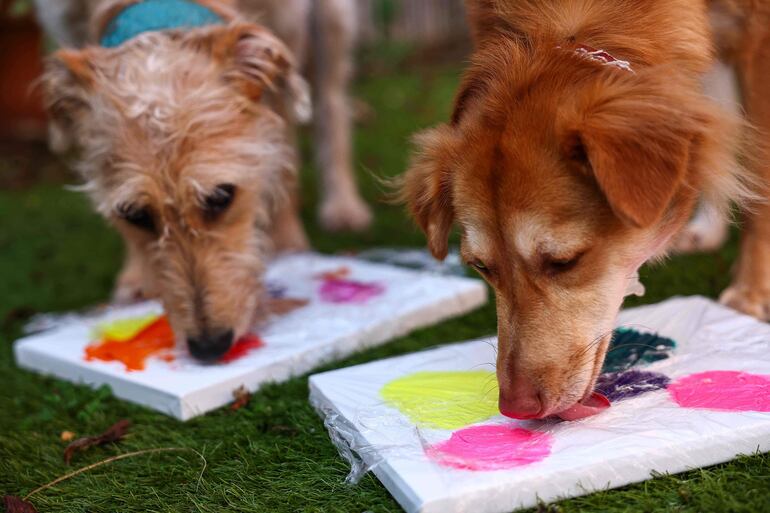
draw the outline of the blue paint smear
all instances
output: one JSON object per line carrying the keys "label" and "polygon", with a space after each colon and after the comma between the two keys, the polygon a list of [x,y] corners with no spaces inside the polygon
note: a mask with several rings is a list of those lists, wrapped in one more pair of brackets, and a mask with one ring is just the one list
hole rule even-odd
{"label": "blue paint smear", "polygon": [[281,299],[285,298],[288,290],[287,286],[281,283],[269,281],[265,282],[265,288],[268,296],[273,299]]}

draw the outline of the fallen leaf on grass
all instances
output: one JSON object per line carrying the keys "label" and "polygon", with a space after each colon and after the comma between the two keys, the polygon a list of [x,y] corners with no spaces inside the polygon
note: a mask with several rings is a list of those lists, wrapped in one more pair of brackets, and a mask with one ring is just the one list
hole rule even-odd
{"label": "fallen leaf on grass", "polygon": [[70,443],[64,450],[64,462],[69,465],[71,459],[75,452],[80,451],[84,451],[94,446],[117,442],[124,438],[130,426],[130,420],[124,419],[117,422],[100,435],[80,438]]}
{"label": "fallen leaf on grass", "polygon": [[4,507],[6,513],[38,513],[37,509],[30,503],[16,496],[6,495],[3,498]]}
{"label": "fallen leaf on grass", "polygon": [[234,402],[230,405],[230,409],[234,411],[238,410],[248,405],[250,401],[251,396],[248,390],[242,385],[232,392],[234,398]]}
{"label": "fallen leaf on grass", "polygon": [[64,442],[69,442],[73,440],[75,436],[75,433],[71,431],[65,431],[67,430],[63,431],[62,431],[60,435],[60,439]]}
{"label": "fallen leaf on grass", "polygon": [[269,432],[274,433],[284,434],[288,436],[293,436],[298,435],[299,431],[296,427],[284,425],[274,425],[269,427]]}

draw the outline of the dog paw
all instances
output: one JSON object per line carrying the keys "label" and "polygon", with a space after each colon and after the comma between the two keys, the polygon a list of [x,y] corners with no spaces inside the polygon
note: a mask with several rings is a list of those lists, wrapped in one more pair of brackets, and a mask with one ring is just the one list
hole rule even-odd
{"label": "dog paw", "polygon": [[335,197],[325,200],[320,209],[320,220],[323,227],[329,231],[362,231],[366,229],[370,226],[372,219],[372,215],[371,211],[364,201],[358,195],[352,195],[348,197]]}
{"label": "dog paw", "polygon": [[671,245],[672,252],[684,254],[698,252],[708,252],[720,249],[728,239],[729,232],[727,223],[719,220],[713,220],[695,219],[682,229],[675,237]]}
{"label": "dog paw", "polygon": [[146,299],[146,297],[141,287],[128,284],[118,284],[113,291],[112,300],[113,303],[121,305],[125,305],[140,302]]}
{"label": "dog paw", "polygon": [[723,292],[720,298],[720,302],[729,307],[763,321],[770,321],[770,289],[756,286],[737,284],[733,284]]}
{"label": "dog paw", "polygon": [[140,302],[156,296],[150,293],[145,286],[140,272],[138,268],[130,266],[123,270],[118,277],[115,286],[112,297],[112,301],[117,304],[125,305]]}
{"label": "dog paw", "polygon": [[674,238],[670,248],[673,252],[682,253],[705,252],[718,250],[727,241],[729,234],[729,224],[723,213],[717,207],[707,202],[701,202],[694,216],[690,221]]}

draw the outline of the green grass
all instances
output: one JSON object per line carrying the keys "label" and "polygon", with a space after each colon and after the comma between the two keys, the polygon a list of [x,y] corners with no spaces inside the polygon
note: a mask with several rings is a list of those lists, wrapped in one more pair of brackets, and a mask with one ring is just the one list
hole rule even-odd
{"label": "green grass", "polygon": [[[32,312],[66,311],[85,307],[107,299],[121,256],[120,241],[94,213],[80,195],[49,183],[18,191],[0,191],[0,484],[0,493],[22,495],[72,469],[62,462],[61,430],[96,434],[121,417],[135,422],[130,437],[119,445],[95,449],[75,459],[76,468],[122,452],[157,447],[190,447],[204,454],[208,465],[198,486],[201,461],[192,453],[172,453],[124,460],[77,477],[34,497],[33,502],[44,512],[213,511],[312,511],[377,512],[398,510],[397,504],[370,473],[355,488],[342,484],[348,468],[332,446],[322,424],[307,402],[307,376],[267,387],[255,394],[249,406],[234,413],[225,408],[185,423],[112,398],[107,390],[96,391],[16,369],[12,359],[11,341],[20,336],[23,321]],[[422,237],[398,208],[383,205],[379,188],[366,170],[387,177],[404,170],[410,133],[446,118],[457,78],[456,68],[436,68],[426,72],[400,71],[397,78],[380,73],[359,82],[356,92],[376,110],[375,118],[361,125],[356,136],[356,158],[364,193],[376,210],[376,223],[369,234],[332,236],[320,232],[315,223],[316,183],[311,166],[305,170],[305,216],[315,247],[327,253],[376,246],[422,246]],[[770,511],[770,456],[753,455],[719,466],[674,476],[660,476],[651,481],[563,502],[548,511],[600,511],[607,512],[680,511],[687,512]],[[678,294],[701,294],[713,297],[726,285],[736,250],[735,240],[717,254],[674,258],[664,265],[641,273],[649,291],[643,302],[653,302]],[[494,304],[474,313],[407,336],[333,365],[341,367],[495,332]]]}

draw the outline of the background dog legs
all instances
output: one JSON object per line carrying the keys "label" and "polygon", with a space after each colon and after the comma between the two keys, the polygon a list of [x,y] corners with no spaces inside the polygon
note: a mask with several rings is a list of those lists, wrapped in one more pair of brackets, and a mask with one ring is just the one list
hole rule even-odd
{"label": "background dog legs", "polygon": [[[729,222],[718,208],[702,200],[693,218],[681,231],[674,240],[671,246],[672,251],[680,253],[687,253],[701,251],[713,251],[722,247],[729,235]],[[742,109],[734,69],[718,59],[703,81],[703,89],[705,94],[713,99],[725,109],[739,116]]]}
{"label": "background dog legs", "polygon": [[35,0],[35,11],[39,22],[49,36],[61,47],[81,47],[85,45],[88,39],[88,25],[92,8],[96,5],[96,0]]}
{"label": "background dog legs", "polygon": [[352,145],[350,100],[347,91],[351,73],[355,34],[356,6],[354,0],[316,0],[313,5],[311,46],[313,53],[310,61],[314,90],[314,105],[315,145],[318,163],[322,173],[323,197],[319,212],[322,225],[328,230],[359,230],[367,228],[371,221],[371,212],[359,194],[352,165]]}
{"label": "background dog legs", "polygon": [[[740,256],[733,283],[722,295],[721,301],[734,308],[763,320],[770,320],[770,164],[766,150],[754,160],[755,172],[762,181],[761,196],[764,201],[757,202],[746,214]],[[738,54],[738,72],[743,86],[745,107],[748,120],[758,131],[763,144],[768,145],[770,134],[770,45],[770,27],[766,27],[767,17],[761,17],[765,20],[751,20],[755,25],[747,31],[743,51]]]}
{"label": "background dog legs", "polygon": [[313,88],[314,145],[317,163],[320,169],[322,194],[319,215],[321,223],[328,230],[359,230],[368,227],[371,221],[371,212],[359,194],[352,165],[352,136],[350,100],[348,96],[348,85],[351,77],[357,18],[355,0],[241,0],[238,7],[249,17],[267,23],[291,49],[299,62],[305,63]]}

